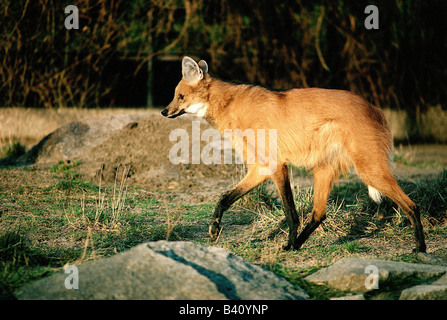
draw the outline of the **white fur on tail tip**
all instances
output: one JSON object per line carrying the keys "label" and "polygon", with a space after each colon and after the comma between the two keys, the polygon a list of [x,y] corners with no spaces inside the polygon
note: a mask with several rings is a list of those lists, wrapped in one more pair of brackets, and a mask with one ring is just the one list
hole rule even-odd
{"label": "white fur on tail tip", "polygon": [[382,199],[382,194],[376,189],[370,186],[368,186],[368,191],[369,195],[372,199],[373,201],[377,203],[381,203]]}

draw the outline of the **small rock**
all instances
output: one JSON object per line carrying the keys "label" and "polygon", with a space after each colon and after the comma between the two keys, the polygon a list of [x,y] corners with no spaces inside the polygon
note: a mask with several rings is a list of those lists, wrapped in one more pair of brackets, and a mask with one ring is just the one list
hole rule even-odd
{"label": "small rock", "polygon": [[447,273],[445,274],[440,278],[432,283],[432,284],[441,285],[447,285]]}
{"label": "small rock", "polygon": [[365,282],[368,277],[372,277],[371,271],[367,271],[367,267],[377,268],[378,277],[378,283],[379,289],[381,284],[393,281],[402,281],[409,277],[419,279],[428,279],[432,277],[444,275],[447,271],[447,267],[399,262],[388,261],[375,259],[345,258],[338,261],[331,266],[320,270],[313,274],[305,278],[305,280],[335,288],[341,290],[366,292],[375,289],[371,286],[366,286]]}
{"label": "small rock", "polygon": [[447,300],[447,273],[440,278],[430,284],[425,284],[416,286],[403,290],[400,297],[400,300]]}
{"label": "small rock", "polygon": [[420,260],[425,263],[436,264],[442,264],[446,262],[444,261],[438,257],[432,254],[425,253],[419,252],[418,255],[419,260]]}
{"label": "small rock", "polygon": [[426,285],[420,285],[416,286],[403,290],[399,299],[402,300],[447,300],[447,285],[442,285],[428,284]]}

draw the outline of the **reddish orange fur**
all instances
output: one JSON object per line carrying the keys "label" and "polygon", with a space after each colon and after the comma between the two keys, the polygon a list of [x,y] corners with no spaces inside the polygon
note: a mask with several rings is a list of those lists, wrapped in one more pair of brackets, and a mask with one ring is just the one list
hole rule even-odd
{"label": "reddish orange fur", "polygon": [[[225,129],[254,129],[277,129],[277,169],[272,176],[281,198],[290,229],[288,247],[299,248],[318,225],[325,219],[326,203],[334,181],[341,172],[345,172],[353,165],[364,182],[390,198],[408,215],[415,231],[417,250],[425,251],[424,237],[417,207],[400,188],[393,176],[390,167],[390,156],[392,145],[392,138],[383,112],[359,96],[347,91],[315,88],[295,89],[283,91],[274,91],[258,86],[233,84],[215,79],[204,73],[197,81],[182,79],[176,89],[174,99],[162,114],[166,116],[175,115],[189,106],[199,103],[207,107],[203,116],[223,134]],[[314,172],[314,204],[311,220],[298,237],[296,236],[299,223],[290,189],[287,163],[305,167]],[[223,195],[216,208],[210,231],[211,238],[216,238],[219,231],[222,214],[231,204],[249,191],[270,177],[259,174],[260,164],[250,164],[247,175],[238,185]],[[243,155],[246,157],[246,147]],[[183,99],[177,98],[181,94]]]}

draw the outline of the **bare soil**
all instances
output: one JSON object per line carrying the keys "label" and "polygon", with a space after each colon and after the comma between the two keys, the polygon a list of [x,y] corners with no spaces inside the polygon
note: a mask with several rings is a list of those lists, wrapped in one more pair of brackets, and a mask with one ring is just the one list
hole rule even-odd
{"label": "bare soil", "polygon": [[[23,163],[32,163],[34,168],[45,167],[62,161],[66,163],[80,163],[75,169],[86,179],[96,182],[113,183],[115,178],[120,179],[123,168],[129,169],[127,184],[135,186],[140,186],[148,190],[162,190],[169,194],[172,201],[189,203],[193,202],[214,201],[220,193],[236,182],[236,176],[241,177],[241,165],[229,164],[221,164],[172,164],[169,158],[169,150],[181,140],[169,141],[170,132],[176,129],[184,129],[188,134],[190,159],[191,163],[192,144],[200,144],[202,149],[208,142],[200,141],[200,136],[195,136],[192,132],[192,121],[199,121],[198,119],[187,115],[174,120],[162,117],[159,110],[154,110],[139,114],[122,114],[87,118],[64,125],[46,136],[18,160]],[[199,122],[201,131],[210,128],[209,124],[203,120]]]}

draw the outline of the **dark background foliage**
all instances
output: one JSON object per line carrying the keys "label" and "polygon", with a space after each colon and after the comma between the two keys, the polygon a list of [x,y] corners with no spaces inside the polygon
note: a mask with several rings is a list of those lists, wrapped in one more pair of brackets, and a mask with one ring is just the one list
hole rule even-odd
{"label": "dark background foliage", "polygon": [[[223,79],[264,85],[276,88],[309,87],[313,86],[353,90],[378,106],[405,110],[412,116],[434,105],[446,106],[447,68],[447,41],[446,32],[447,2],[440,0],[350,1],[206,0],[95,0],[62,1],[50,0],[3,0],[0,5],[0,106],[54,107],[63,106],[94,107],[101,106],[163,104],[165,100],[152,97],[153,93],[172,92],[180,76],[178,59],[185,54],[207,59],[212,74]],[[364,25],[365,6],[375,4],[379,10],[379,30],[367,30]],[[79,30],[66,30],[64,8],[71,3],[79,8]],[[134,100],[137,95],[143,96],[139,101]],[[174,66],[162,61],[174,61]]]}

